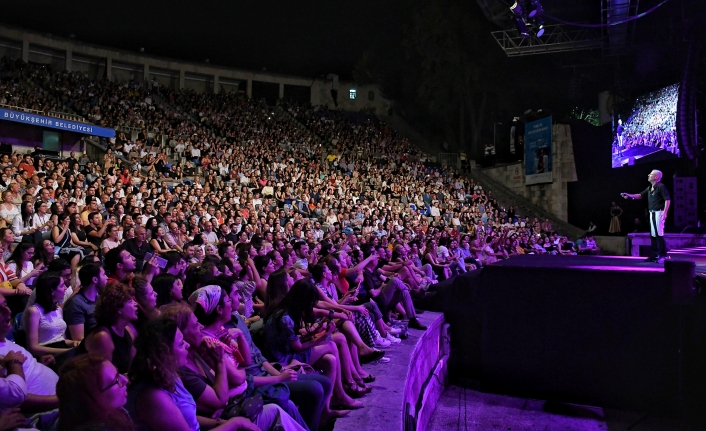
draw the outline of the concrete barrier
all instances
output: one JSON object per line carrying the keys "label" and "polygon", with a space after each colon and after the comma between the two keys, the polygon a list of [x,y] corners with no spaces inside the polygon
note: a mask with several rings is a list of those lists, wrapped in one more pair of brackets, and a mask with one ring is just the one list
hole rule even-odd
{"label": "concrete barrier", "polygon": [[374,391],[360,400],[366,405],[363,409],[352,411],[348,417],[336,421],[334,431],[411,431],[424,430],[428,423],[446,384],[447,372],[446,364],[449,352],[448,324],[445,323],[443,314],[427,312],[419,316],[419,320],[429,328],[425,331],[410,330],[410,337],[397,346],[386,349],[390,362],[385,364],[374,363],[365,366],[365,370],[377,376],[377,380],[373,383]]}

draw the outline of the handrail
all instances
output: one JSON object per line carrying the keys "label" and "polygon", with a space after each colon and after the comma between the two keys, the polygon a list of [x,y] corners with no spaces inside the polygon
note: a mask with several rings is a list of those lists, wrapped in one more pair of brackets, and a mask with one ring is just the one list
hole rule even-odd
{"label": "handrail", "polygon": [[28,108],[11,105],[4,104],[0,104],[0,107],[19,111],[29,113],[45,116],[49,116],[53,118],[57,118],[71,121],[75,121],[90,124],[84,117],[74,114],[56,111],[51,111],[47,112]]}

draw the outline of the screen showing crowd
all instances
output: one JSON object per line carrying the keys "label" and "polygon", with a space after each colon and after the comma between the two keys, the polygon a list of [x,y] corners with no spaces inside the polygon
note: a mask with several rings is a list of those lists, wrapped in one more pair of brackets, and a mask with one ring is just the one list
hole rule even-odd
{"label": "screen showing crowd", "polygon": [[626,119],[618,116],[614,131],[615,131],[612,149],[612,163],[614,168],[631,164],[643,157],[658,152],[667,152],[679,157],[679,150],[675,127],[676,119],[679,84],[674,84],[642,96],[637,99]]}

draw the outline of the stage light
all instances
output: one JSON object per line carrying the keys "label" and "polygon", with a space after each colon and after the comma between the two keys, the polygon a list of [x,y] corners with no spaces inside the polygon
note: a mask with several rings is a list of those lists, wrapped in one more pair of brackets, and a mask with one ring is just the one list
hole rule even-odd
{"label": "stage light", "polygon": [[531,35],[526,24],[522,5],[517,1],[509,8],[513,14],[516,25],[517,30],[522,38],[527,38]]}
{"label": "stage light", "polygon": [[537,27],[536,33],[537,37],[541,37],[544,34],[545,30],[543,21],[540,19],[538,19],[536,25],[536,29]]}
{"label": "stage light", "polygon": [[542,15],[543,11],[543,8],[539,0],[531,0],[531,4],[530,11],[528,15],[529,18],[533,18],[536,16],[538,17]]}

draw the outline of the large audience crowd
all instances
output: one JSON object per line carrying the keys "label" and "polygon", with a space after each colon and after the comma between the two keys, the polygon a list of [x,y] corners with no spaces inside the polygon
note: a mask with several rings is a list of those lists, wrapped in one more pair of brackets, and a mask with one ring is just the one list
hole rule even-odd
{"label": "large audience crowd", "polygon": [[[12,86],[11,104],[37,107],[39,103],[70,109],[91,121],[119,131],[100,161],[74,155],[56,161],[35,153],[2,155],[0,186],[0,431],[23,427],[66,430],[86,429],[219,430],[252,429],[317,430],[361,407],[376,377],[365,370],[365,363],[386,361],[385,350],[401,343],[410,330],[425,330],[418,307],[434,293],[438,282],[518,254],[571,254],[597,251],[591,238],[578,247],[556,233],[548,220],[533,220],[499,204],[490,192],[451,169],[436,167],[391,128],[369,114],[340,113],[324,107],[282,103],[283,113],[231,93],[205,94],[91,80],[84,75],[3,60],[1,86]],[[133,139],[128,127],[138,127],[137,139]]]}
{"label": "large audience crowd", "polygon": [[[676,119],[679,84],[675,84],[649,94],[638,99],[633,112],[622,126],[622,140],[623,150],[638,146],[645,146],[663,149],[679,156],[676,132]],[[617,135],[613,145],[618,152],[619,139]]]}

